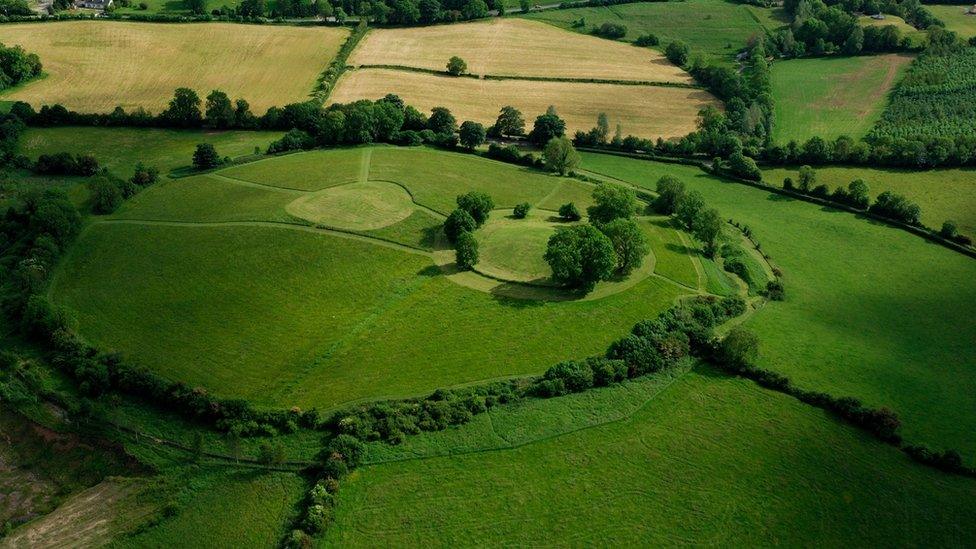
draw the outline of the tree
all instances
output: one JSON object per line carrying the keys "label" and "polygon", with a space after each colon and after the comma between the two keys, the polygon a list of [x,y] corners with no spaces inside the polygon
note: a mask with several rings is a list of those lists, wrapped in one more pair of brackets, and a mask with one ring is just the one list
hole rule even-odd
{"label": "tree", "polygon": [[675,216],[678,221],[687,231],[693,228],[700,211],[704,209],[705,205],[704,198],[700,192],[693,190],[684,195],[679,201],[675,212]]}
{"label": "tree", "polygon": [[513,210],[513,216],[517,219],[522,219],[526,218],[528,214],[531,209],[531,204],[527,203],[520,203],[515,206]]}
{"label": "tree", "polygon": [[206,13],[206,0],[184,0],[184,8],[192,13],[196,15],[202,15]]}
{"label": "tree", "polygon": [[459,139],[461,144],[465,147],[472,150],[485,142],[486,138],[486,131],[483,125],[479,123],[471,121],[466,121],[461,124],[459,131]]}
{"label": "tree", "polygon": [[568,172],[573,170],[580,164],[580,157],[569,139],[565,137],[553,137],[546,145],[543,151],[543,157],[547,166],[550,170],[558,172],[560,175],[564,175]]}
{"label": "tree", "polygon": [[427,127],[436,134],[454,134],[457,130],[457,122],[450,110],[444,107],[434,107],[428,120]]}
{"label": "tree", "polygon": [[558,215],[562,218],[568,221],[578,221],[582,218],[581,214],[578,209],[574,203],[570,202],[561,206],[558,211]]}
{"label": "tree", "polygon": [[604,224],[619,218],[629,219],[638,211],[638,202],[634,190],[619,185],[604,183],[597,186],[593,193],[594,204],[586,209],[590,222],[594,224]]}
{"label": "tree", "polygon": [[484,0],[468,0],[463,6],[461,10],[463,18],[468,20],[488,17],[489,14],[487,5]]}
{"label": "tree", "polygon": [[197,145],[196,149],[193,155],[193,165],[198,169],[209,169],[217,166],[222,162],[214,146],[209,143],[202,143]]}
{"label": "tree", "polygon": [[92,211],[96,214],[108,214],[112,213],[118,209],[122,202],[123,198],[121,191],[116,183],[109,176],[101,176],[88,181]]}
{"label": "tree", "polygon": [[546,114],[541,115],[536,118],[533,129],[529,135],[529,140],[538,145],[544,145],[552,139],[556,137],[563,137],[565,133],[566,124],[554,111],[551,106]]}
{"label": "tree", "polygon": [[714,258],[718,250],[718,240],[722,233],[723,221],[719,213],[716,209],[707,209],[699,212],[694,222],[692,231],[695,237],[704,244],[704,252],[707,257]]}
{"label": "tree", "polygon": [[682,41],[677,40],[668,44],[665,51],[666,58],[677,66],[681,67],[685,66],[690,55],[690,47]]}
{"label": "tree", "polygon": [[734,174],[740,177],[754,181],[760,181],[762,178],[762,173],[753,159],[744,155],[741,151],[737,151],[729,156],[728,163],[729,170]]}
{"label": "tree", "polygon": [[444,223],[443,230],[448,239],[452,244],[457,242],[460,235],[465,232],[471,232],[477,229],[478,225],[472,216],[465,209],[457,208],[449,214]]}
{"label": "tree", "polygon": [[598,116],[596,127],[594,129],[594,136],[598,144],[606,144],[609,137],[610,127],[608,118],[606,114],[601,112]]}
{"label": "tree", "polygon": [[798,180],[799,189],[803,192],[809,192],[816,184],[816,172],[811,166],[805,165],[799,169]]}
{"label": "tree", "polygon": [[158,181],[159,171],[157,167],[148,167],[139,161],[136,166],[132,177],[130,180],[133,184],[139,187],[145,187],[153,184]]}
{"label": "tree", "polygon": [[420,14],[420,22],[427,25],[437,22],[442,18],[442,8],[441,3],[437,0],[420,0],[418,7]]}
{"label": "tree", "polygon": [[939,232],[942,237],[951,239],[957,237],[959,233],[958,232],[957,224],[951,220],[945,220]]}
{"label": "tree", "polygon": [[644,258],[650,250],[645,234],[635,220],[619,218],[598,227],[610,239],[617,257],[616,267],[619,272],[626,275],[641,265]]}
{"label": "tree", "polygon": [[591,225],[587,224],[561,228],[550,237],[544,257],[553,272],[553,278],[560,283],[588,292],[601,280],[607,280],[612,276],[617,260],[612,243],[604,234]]}
{"label": "tree", "polygon": [[178,88],[170,102],[168,107],[160,116],[171,125],[183,127],[195,127],[200,125],[202,121],[202,115],[200,109],[201,101],[199,97],[193,90],[186,88]]}
{"label": "tree", "polygon": [[494,126],[495,132],[500,136],[517,136],[524,135],[525,131],[525,121],[521,112],[517,109],[511,106],[506,106],[502,108]]}
{"label": "tree", "polygon": [[656,212],[663,215],[670,215],[675,213],[678,204],[685,194],[685,184],[671,175],[664,175],[657,181],[656,188],[658,196],[653,205]]}
{"label": "tree", "polygon": [[490,212],[494,207],[494,203],[492,199],[488,194],[482,192],[472,191],[465,194],[457,196],[456,202],[459,208],[469,213],[476,223],[478,228],[488,219]]}
{"label": "tree", "polygon": [[753,332],[741,327],[737,327],[732,329],[720,343],[717,349],[717,353],[719,360],[728,365],[740,368],[749,368],[759,355],[759,339]]}
{"label": "tree", "polygon": [[237,99],[235,102],[234,121],[234,125],[239,128],[248,129],[252,129],[257,127],[258,123],[257,119],[253,113],[251,112],[249,103],[243,99]]}
{"label": "tree", "polygon": [[229,98],[225,93],[219,90],[213,90],[208,96],[206,100],[206,124],[211,127],[221,129],[225,129],[233,126],[236,120],[236,116],[235,111]]}
{"label": "tree", "polygon": [[856,179],[849,184],[847,193],[849,203],[854,206],[861,209],[867,209],[870,203],[869,188],[867,184],[862,179]]}
{"label": "tree", "polygon": [[455,244],[456,256],[456,265],[459,270],[471,270],[478,261],[479,257],[478,250],[478,242],[472,232],[468,231],[463,231],[458,236]]}
{"label": "tree", "polygon": [[467,71],[467,66],[465,61],[461,58],[457,56],[452,56],[449,60],[447,64],[447,72],[453,76],[459,76],[463,74]]}

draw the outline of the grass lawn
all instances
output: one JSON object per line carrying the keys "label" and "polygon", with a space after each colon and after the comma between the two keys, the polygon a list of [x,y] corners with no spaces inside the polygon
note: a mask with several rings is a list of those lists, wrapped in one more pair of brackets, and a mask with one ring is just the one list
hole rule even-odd
{"label": "grass lawn", "polygon": [[[816,169],[818,184],[826,184],[832,189],[841,186],[846,187],[853,179],[861,178],[868,184],[872,199],[885,190],[904,195],[921,206],[923,224],[939,229],[945,220],[950,219],[956,222],[961,232],[976,236],[976,171],[969,169],[951,169],[924,171],[905,171],[893,169],[876,169],[861,167],[824,167]],[[795,169],[764,169],[764,179],[770,184],[781,184],[785,177],[792,176],[796,181],[797,173]]]}
{"label": "grass lawn", "polygon": [[178,514],[142,531],[137,535],[118,540],[117,545],[121,547],[170,547],[177,540],[189,546],[212,547],[269,547],[277,545],[305,490],[305,481],[297,474],[244,469],[238,470],[217,470],[189,471],[176,501],[179,507]]}
{"label": "grass lawn", "polygon": [[190,87],[203,98],[213,89],[221,89],[233,99],[244,97],[259,116],[269,107],[305,100],[311,92],[318,76],[327,66],[347,36],[347,31],[339,28],[243,25],[230,23],[194,24],[148,24],[136,22],[98,21],[70,21],[39,25],[31,23],[6,25],[0,30],[0,41],[9,45],[20,45],[41,57],[47,76],[2,95],[5,100],[23,100],[35,106],[58,103],[81,112],[108,112],[118,106],[130,109],[143,107],[157,113],[164,109],[177,87]]}
{"label": "grass lawn", "polygon": [[173,169],[190,166],[196,145],[200,143],[212,143],[220,155],[233,158],[253,154],[256,147],[263,153],[269,144],[281,136],[278,132],[230,131],[225,132],[144,128],[57,127],[53,128],[28,128],[19,141],[18,152],[33,159],[42,154],[65,151],[75,154],[93,154],[100,164],[121,177],[129,178],[138,162],[159,168],[164,175]]}
{"label": "grass lawn", "polygon": [[513,80],[482,80],[387,69],[359,69],[343,74],[328,101],[334,103],[347,103],[362,99],[376,100],[391,92],[397,94],[407,103],[425,112],[439,106],[448,107],[459,121],[472,120],[488,126],[494,123],[501,108],[510,105],[522,111],[530,128],[536,116],[544,113],[549,106],[555,106],[559,115],[566,121],[568,134],[578,130],[586,131],[595,126],[599,113],[607,113],[612,129],[620,123],[624,135],[630,134],[647,138],[684,136],[695,129],[698,111],[716,100],[708,92],[697,89],[654,86]]}
{"label": "grass lawn", "polygon": [[924,7],[945,23],[946,28],[957,33],[964,38],[976,36],[976,16],[966,14],[971,5],[936,5],[928,4]]}
{"label": "grass lawn", "polygon": [[429,27],[372,30],[356,49],[349,62],[353,66],[382,64],[405,66],[444,71],[451,56],[458,56],[466,61],[468,72],[479,75],[529,76],[690,83],[692,77],[654,50],[636,49],[632,45],[565,31],[543,23],[513,18],[495,19],[489,21]]}
{"label": "grass lawn", "polygon": [[899,79],[905,68],[911,60],[910,56],[890,54],[878,56],[832,57],[779,61],[772,65],[772,81],[775,117],[773,135],[775,141],[783,143],[793,140],[801,142],[815,136],[830,139],[845,135],[858,139],[866,134],[879,118],[884,107],[887,92]]}
{"label": "grass lawn", "polygon": [[319,545],[324,546],[531,546],[803,545],[813,537],[825,545],[969,545],[975,541],[968,509],[976,503],[973,480],[947,475],[912,463],[904,455],[790,398],[702,368],[674,379],[641,381],[597,392],[523,404],[490,412],[464,427],[408,439],[404,447],[369,448],[372,464],[359,469],[343,482],[336,522]]}
{"label": "grass lawn", "polygon": [[[746,40],[751,36],[765,32],[763,25],[750,12],[750,7],[721,0],[694,0],[681,2],[640,3],[616,6],[554,10],[530,14],[528,18],[587,33],[605,22],[624,24],[628,31],[625,40],[632,41],[643,34],[652,33],[658,36],[661,41],[660,50],[673,40],[681,40],[689,44],[692,49],[718,61],[731,63],[736,53],[745,46]],[[585,27],[573,29],[573,22],[583,18]]]}
{"label": "grass lawn", "polygon": [[[418,203],[449,212],[457,195],[471,189],[490,192],[499,207],[551,199],[564,203],[581,192],[569,180],[471,156],[430,150],[381,147],[318,152],[280,157],[204,175],[167,181],[143,192],[109,219],[97,218],[73,248],[54,279],[53,300],[71,310],[82,334],[100,347],[114,349],[168,377],[206,387],[219,394],[246,397],[261,405],[330,408],[353,400],[421,394],[434,388],[500,377],[536,373],[561,360],[598,353],[639,320],[650,317],[692,290],[658,277],[634,279],[634,283],[595,299],[570,301],[524,301],[456,284],[434,264],[433,254],[363,237],[322,232],[301,224],[287,213],[287,207],[300,197],[317,195],[256,182],[262,173],[308,174],[321,170],[321,184],[329,186],[329,166],[345,166],[333,175],[360,174],[370,182],[389,181],[408,189]],[[428,249],[442,220],[418,206],[410,216],[387,226],[357,232]],[[693,262],[661,264],[664,276],[697,283]],[[352,215],[348,207],[334,214]]]}
{"label": "grass lawn", "polygon": [[976,261],[900,230],[731,182],[722,181],[689,167],[589,154],[583,154],[583,167],[651,188],[659,176],[669,172],[704,194],[706,202],[724,215],[749,225],[775,264],[784,271],[787,301],[769,304],[747,323],[762,339],[760,364],[788,375],[801,387],[857,397],[874,406],[888,406],[901,415],[905,438],[939,447],[957,447],[970,463],[976,462],[976,442],[970,434],[976,430],[976,417],[969,413],[976,405],[976,348],[970,343],[976,339]]}

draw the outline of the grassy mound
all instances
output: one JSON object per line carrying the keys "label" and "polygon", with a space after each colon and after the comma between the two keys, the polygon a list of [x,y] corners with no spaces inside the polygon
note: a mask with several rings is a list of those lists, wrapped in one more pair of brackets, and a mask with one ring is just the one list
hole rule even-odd
{"label": "grassy mound", "polygon": [[525,219],[514,219],[496,211],[488,223],[475,233],[479,243],[479,261],[477,267],[479,271],[494,277],[514,281],[546,283],[551,275],[551,270],[543,257],[549,239],[563,223],[550,220],[552,212],[534,211]]}
{"label": "grassy mound", "polygon": [[374,230],[398,223],[411,215],[414,209],[414,205],[410,196],[403,187],[388,182],[365,182],[332,187],[316,193],[302,196],[286,206],[286,210],[293,215],[320,224],[354,230]]}

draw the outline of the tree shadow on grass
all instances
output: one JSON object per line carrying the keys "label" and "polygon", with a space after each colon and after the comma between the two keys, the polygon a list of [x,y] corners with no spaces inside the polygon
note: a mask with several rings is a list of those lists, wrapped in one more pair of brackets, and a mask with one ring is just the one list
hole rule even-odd
{"label": "tree shadow on grass", "polygon": [[767,200],[777,202],[793,202],[798,200],[798,199],[791,197],[787,195],[776,193],[771,193],[767,196]]}
{"label": "tree shadow on grass", "polygon": [[420,243],[423,247],[438,251],[449,249],[451,248],[445,236],[443,235],[442,226],[438,225],[437,226],[427,227],[423,228]]}

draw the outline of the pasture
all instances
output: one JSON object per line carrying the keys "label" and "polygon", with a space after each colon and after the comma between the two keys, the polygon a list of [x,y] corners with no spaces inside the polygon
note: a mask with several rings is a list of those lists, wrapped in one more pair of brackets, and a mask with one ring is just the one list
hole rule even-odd
{"label": "pasture", "polygon": [[155,24],[91,21],[71,21],[38,25],[32,23],[5,25],[0,30],[0,43],[19,45],[41,56],[44,66],[45,77],[3,94],[2,99],[25,101],[35,106],[58,103],[81,112],[107,112],[119,105],[129,110],[141,107],[157,113],[164,109],[176,88],[188,86],[204,98],[213,88],[223,90],[232,98],[245,98],[259,116],[270,106],[302,101],[310,95],[319,74],[328,66],[349,32],[339,28],[243,25],[237,24]]}
{"label": "pasture", "polygon": [[[643,34],[652,33],[660,37],[662,50],[670,41],[681,40],[691,45],[694,51],[700,52],[717,61],[732,63],[735,55],[750,36],[765,33],[764,27],[750,11],[751,7],[722,0],[698,0],[683,2],[659,2],[627,4],[607,7],[597,7],[554,10],[529,14],[527,18],[546,22],[563,28],[585,32],[606,22],[622,24],[628,28],[625,40],[632,41]],[[573,21],[584,20],[584,28],[573,28]]]}
{"label": "pasture", "polygon": [[968,5],[934,5],[928,4],[924,7],[931,12],[937,17],[942,20],[948,30],[954,31],[964,38],[968,38],[976,36],[976,16],[967,14],[967,10],[972,6]]}
{"label": "pasture", "polygon": [[470,73],[480,75],[548,77],[686,83],[691,83],[691,77],[655,51],[635,48],[626,44],[568,32],[547,24],[520,19],[496,19],[490,21],[428,27],[372,30],[363,40],[350,58],[350,65],[396,65],[443,71],[449,58],[458,56],[465,60]]}
{"label": "pasture", "polygon": [[18,153],[35,160],[38,155],[62,150],[74,154],[93,154],[102,166],[122,177],[129,177],[138,163],[157,167],[163,175],[174,169],[189,166],[196,144],[204,142],[213,144],[220,155],[233,158],[253,154],[256,148],[263,153],[271,142],[280,137],[280,133],[257,131],[207,131],[142,128],[60,127],[48,128],[30,128],[25,131],[18,144]]}
{"label": "pasture", "polygon": [[612,128],[619,123],[625,136],[630,134],[648,138],[684,136],[695,129],[698,112],[707,105],[715,103],[714,97],[702,90],[670,87],[514,80],[481,80],[384,69],[364,69],[345,72],[329,99],[331,103],[346,103],[362,99],[378,99],[389,93],[396,93],[407,103],[423,111],[439,106],[448,107],[459,121],[472,120],[488,125],[493,124],[501,108],[509,104],[524,112],[529,130],[536,116],[543,114],[549,105],[554,105],[560,117],[566,121],[568,133],[593,128],[600,113],[607,113]]}
{"label": "pasture", "polygon": [[974,540],[967,509],[976,503],[972,480],[948,476],[910,462],[904,455],[793,399],[758,388],[755,384],[702,368],[575,395],[495,409],[460,428],[412,437],[401,447],[371,445],[367,464],[343,482],[336,522],[318,546],[332,546],[603,545],[640,546],[687,545],[801,545],[812,536],[829,545],[971,544]]}
{"label": "pasture", "polygon": [[[860,178],[868,184],[872,199],[882,192],[889,191],[904,195],[922,208],[921,220],[925,224],[938,230],[946,219],[956,221],[961,232],[976,236],[976,172],[971,169],[943,169],[920,172],[862,167],[841,167],[831,166],[816,168],[817,184],[826,184],[832,189],[841,186],[846,187],[852,180]],[[781,184],[785,177],[791,176],[796,180],[798,171],[794,169],[777,168],[763,170],[764,181],[776,185]]]}
{"label": "pasture", "polygon": [[672,174],[703,194],[707,203],[727,217],[750,226],[775,265],[783,269],[787,301],[770,303],[746,323],[761,337],[761,365],[790,376],[800,387],[860,398],[872,406],[888,406],[901,416],[905,438],[939,447],[958,448],[969,462],[976,460],[976,443],[970,434],[976,429],[976,418],[966,411],[976,407],[976,349],[970,344],[976,337],[976,287],[971,283],[976,275],[976,261],[898,229],[710,176],[694,168],[584,153],[583,167],[649,188],[662,174]]}
{"label": "pasture", "polygon": [[[525,300],[508,297],[511,285],[494,282],[482,287],[444,273],[429,248],[455,196],[472,189],[489,192],[504,209],[520,202],[571,201],[583,184],[472,156],[421,149],[380,147],[311,152],[270,159],[195,177],[167,181],[138,195],[110,218],[97,218],[79,239],[55,276],[51,291],[54,301],[70,310],[82,335],[103,348],[112,349],[170,378],[205,387],[221,395],[245,397],[260,405],[330,408],[356,400],[417,395],[439,387],[539,372],[560,360],[598,353],[637,322],[671,305],[678,296],[700,292],[707,282],[695,276],[697,258],[652,247],[652,254],[667,257],[661,273],[636,273],[624,281],[602,283],[586,300]],[[410,194],[412,214],[378,228],[376,210],[360,208],[363,192],[311,203],[319,220],[295,219],[295,201],[345,187],[329,185],[328,165],[342,165],[362,179],[345,182],[355,189],[374,188]],[[276,162],[301,172],[303,160],[323,170],[318,184],[305,191],[279,187],[252,174],[271,173]],[[539,258],[529,257],[521,264],[530,270]],[[397,217],[407,203],[395,200]],[[329,229],[342,217],[342,232]],[[362,164],[354,168],[349,159],[358,158]],[[562,197],[564,187],[575,191]]]}
{"label": "pasture", "polygon": [[772,85],[774,101],[774,120],[773,137],[776,142],[783,143],[793,140],[801,142],[815,136],[831,139],[844,135],[857,139],[865,135],[878,120],[885,106],[887,93],[897,82],[912,59],[905,55],[890,54],[875,56],[813,58],[775,62],[772,66]]}

